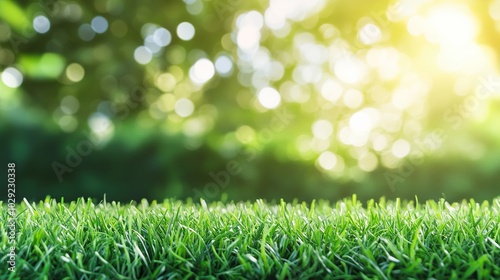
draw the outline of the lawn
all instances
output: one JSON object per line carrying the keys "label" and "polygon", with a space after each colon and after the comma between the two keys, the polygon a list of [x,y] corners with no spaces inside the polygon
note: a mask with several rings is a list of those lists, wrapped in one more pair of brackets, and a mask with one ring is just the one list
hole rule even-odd
{"label": "lawn", "polygon": [[[219,279],[245,278],[258,279],[392,279],[465,279],[500,279],[500,198],[480,203],[469,201],[450,204],[444,201],[415,202],[385,201],[361,203],[354,197],[331,204],[325,201],[306,203],[268,203],[261,201],[242,203],[216,203],[171,201],[123,204],[103,201],[98,203],[83,199],[68,203],[47,199],[37,204],[25,201],[17,205],[17,221],[16,270],[13,274],[7,270],[8,251],[8,227],[0,228],[1,279],[180,279],[184,278]],[[0,208],[0,215],[5,222],[9,218],[5,201]]]}

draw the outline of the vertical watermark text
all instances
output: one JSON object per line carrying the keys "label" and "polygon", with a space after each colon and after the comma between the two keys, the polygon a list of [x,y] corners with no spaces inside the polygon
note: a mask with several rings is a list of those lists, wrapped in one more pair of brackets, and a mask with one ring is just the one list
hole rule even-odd
{"label": "vertical watermark text", "polygon": [[7,258],[8,270],[11,272],[15,272],[16,264],[16,207],[15,193],[16,189],[16,171],[14,162],[7,165],[7,194],[8,200],[7,198],[8,211],[7,209],[8,217],[7,221],[8,235],[8,243]]}

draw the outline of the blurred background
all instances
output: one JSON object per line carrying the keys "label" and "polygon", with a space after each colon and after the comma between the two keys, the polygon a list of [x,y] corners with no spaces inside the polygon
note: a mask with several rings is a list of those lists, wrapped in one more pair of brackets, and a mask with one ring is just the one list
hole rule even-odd
{"label": "blurred background", "polygon": [[16,163],[17,198],[42,199],[48,196],[70,200],[81,196],[124,201],[141,199],[188,198],[211,200],[293,199],[306,200],[320,198],[336,200],[356,193],[360,199],[387,197],[460,200],[464,198],[489,199],[500,194],[500,77],[499,73],[500,27],[500,0],[474,1],[437,1],[217,0],[146,0],[132,3],[118,0],[73,1],[65,0],[15,1],[0,0],[0,136],[2,173],[6,179],[7,162]]}

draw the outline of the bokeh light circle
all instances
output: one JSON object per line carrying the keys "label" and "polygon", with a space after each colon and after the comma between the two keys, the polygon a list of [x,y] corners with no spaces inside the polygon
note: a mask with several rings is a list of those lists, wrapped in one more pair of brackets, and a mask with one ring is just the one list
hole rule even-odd
{"label": "bokeh light circle", "polygon": [[276,89],[269,87],[265,87],[259,91],[258,95],[258,99],[261,105],[266,108],[269,109],[273,109],[277,107],[278,107],[281,102],[281,97],[279,93]]}
{"label": "bokeh light circle", "polygon": [[43,34],[49,31],[51,25],[49,19],[45,16],[41,15],[36,17],[33,19],[33,27],[35,31],[41,34]]}
{"label": "bokeh light circle", "polygon": [[145,46],[141,46],[137,48],[136,48],[134,52],[134,59],[140,64],[144,64],[142,65],[149,63],[152,59],[153,56],[151,51],[146,47]]}
{"label": "bokeh light circle", "polygon": [[84,68],[81,65],[77,63],[71,63],[66,69],[66,75],[69,80],[73,82],[78,82],[82,80],[84,78],[85,72]]}
{"label": "bokeh light circle", "polygon": [[322,168],[325,170],[331,170],[336,166],[337,162],[337,156],[333,153],[329,151],[324,151],[326,152],[321,153],[317,160],[317,162],[321,168]]}
{"label": "bokeh light circle", "polygon": [[11,67],[8,67],[3,71],[1,75],[2,81],[5,85],[11,88],[16,88],[20,86],[22,84],[23,80],[23,76],[20,71],[15,68]]}
{"label": "bokeh light circle", "polygon": [[191,23],[187,22],[181,22],[177,27],[177,33],[178,37],[182,40],[187,41],[191,40],[194,37],[195,33],[195,29],[193,25]]}
{"label": "bokeh light circle", "polygon": [[215,69],[213,63],[209,60],[205,58],[200,58],[202,59],[197,60],[193,66],[191,68],[189,74],[192,81],[198,84],[202,84],[207,82],[208,81],[213,77],[215,73]]}
{"label": "bokeh light circle", "polygon": [[77,112],[79,108],[80,105],[78,99],[73,96],[70,95],[65,97],[61,100],[61,111],[65,113],[66,114],[73,114]]}
{"label": "bokeh light circle", "polygon": [[186,98],[180,98],[175,104],[175,111],[179,116],[183,117],[187,117],[191,115],[194,111],[194,105],[192,101]]}
{"label": "bokeh light circle", "polygon": [[108,22],[104,17],[100,16],[97,16],[92,19],[91,24],[92,29],[97,33],[104,33],[108,28]]}

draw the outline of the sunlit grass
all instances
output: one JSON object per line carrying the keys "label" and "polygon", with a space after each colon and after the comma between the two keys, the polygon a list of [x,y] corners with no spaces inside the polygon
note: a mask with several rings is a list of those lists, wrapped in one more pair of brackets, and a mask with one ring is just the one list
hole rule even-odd
{"label": "sunlit grass", "polygon": [[[171,201],[121,205],[117,203],[102,202],[97,205],[88,200],[60,204],[51,198],[37,204],[18,206],[17,274],[0,273],[0,279],[126,279],[234,278],[311,279],[386,279],[390,278],[409,279],[437,279],[464,278],[487,279],[500,277],[500,198],[480,204],[473,201],[453,204],[443,201],[420,204],[412,202],[369,202],[363,205],[355,197],[332,204],[323,201],[310,204],[288,203],[271,204],[260,201],[252,203],[198,203]],[[6,227],[0,229],[2,252],[7,248]],[[1,220],[7,219],[6,207],[0,207]],[[5,264],[6,253],[2,253],[0,261]]]}

